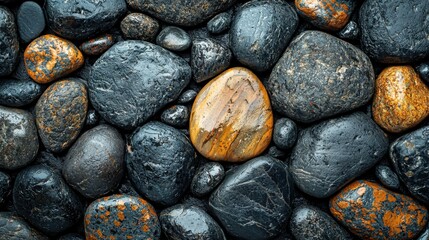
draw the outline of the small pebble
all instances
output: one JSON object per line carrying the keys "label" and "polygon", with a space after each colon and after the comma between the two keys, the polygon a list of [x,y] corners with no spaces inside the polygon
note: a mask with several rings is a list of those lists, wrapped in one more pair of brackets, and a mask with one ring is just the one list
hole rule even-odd
{"label": "small pebble", "polygon": [[375,169],[376,176],[381,183],[386,187],[393,190],[398,190],[400,186],[400,184],[398,176],[395,172],[392,171],[390,167],[383,165],[377,165]]}
{"label": "small pebble", "polygon": [[92,127],[96,126],[99,122],[100,121],[100,117],[98,113],[93,109],[89,109],[87,113],[85,124],[86,127]]}
{"label": "small pebble", "polygon": [[194,100],[198,93],[194,90],[191,89],[187,90],[180,95],[177,101],[178,104],[182,104],[189,103]]}
{"label": "small pebble", "polygon": [[157,34],[159,32],[160,26],[157,20],[147,15],[140,13],[131,13],[124,18],[121,23],[120,26],[122,32],[127,39],[134,39],[148,41],[154,41]]}
{"label": "small pebble", "polygon": [[358,24],[354,21],[349,21],[349,22],[342,30],[338,32],[338,36],[343,39],[350,40],[356,40],[359,36],[360,33]]}
{"label": "small pebble", "polygon": [[211,19],[207,24],[207,28],[210,33],[217,34],[221,33],[226,30],[229,29],[232,19],[232,14],[229,12],[224,12],[219,14],[218,14]]}
{"label": "small pebble", "polygon": [[163,111],[161,115],[161,121],[165,123],[174,127],[181,128],[182,128],[186,127],[189,121],[189,117],[190,113],[188,107],[181,105],[175,105]]}
{"label": "small pebble", "polygon": [[45,20],[44,12],[38,3],[31,1],[27,1],[22,3],[19,8],[17,14],[17,20],[18,32],[21,39],[26,43],[28,43],[39,36],[44,30],[46,25]]}
{"label": "small pebble", "polygon": [[192,193],[196,196],[201,197],[206,195],[216,188],[219,183],[224,179],[225,173],[223,166],[219,163],[213,162],[209,162],[200,167],[196,172],[193,178],[190,189]]}
{"label": "small pebble", "polygon": [[84,42],[79,46],[79,49],[85,54],[91,56],[96,56],[100,55],[106,51],[114,44],[114,40],[112,35],[108,34],[107,34],[91,39]]}
{"label": "small pebble", "polygon": [[274,158],[281,160],[283,160],[287,155],[284,151],[280,149],[275,146],[271,146],[268,150],[268,155]]}
{"label": "small pebble", "polygon": [[84,240],[85,238],[79,234],[74,233],[71,233],[64,235],[58,238],[58,240]]}
{"label": "small pebble", "polygon": [[281,118],[276,121],[274,126],[273,135],[273,141],[274,143],[279,149],[286,150],[290,149],[295,144],[298,134],[298,129],[295,123],[291,119],[285,118]]}
{"label": "small pebble", "polygon": [[10,79],[4,79],[0,80],[0,104],[5,106],[16,107],[22,107],[32,103],[36,101],[40,97],[43,92],[43,87],[39,84],[33,81],[25,80],[18,80],[8,78]]}
{"label": "small pebble", "polygon": [[169,50],[174,51],[183,51],[187,49],[191,46],[191,39],[187,32],[180,28],[172,26],[169,26],[165,28],[161,30],[161,31],[156,38],[156,43],[160,46]]}

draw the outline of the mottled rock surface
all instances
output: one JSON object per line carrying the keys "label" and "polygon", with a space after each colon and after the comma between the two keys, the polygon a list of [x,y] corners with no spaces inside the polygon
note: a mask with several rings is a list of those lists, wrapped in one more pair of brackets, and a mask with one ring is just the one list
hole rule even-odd
{"label": "mottled rock surface", "polygon": [[7,8],[3,6],[0,6],[0,62],[3,64],[0,64],[0,76],[6,76],[10,74],[14,69],[18,58],[19,52],[19,45],[17,33],[17,28],[15,22],[15,18],[12,12]]}
{"label": "mottled rock surface", "polygon": [[39,232],[29,225],[24,219],[9,212],[0,212],[0,236],[6,240],[45,240],[49,239],[45,236],[44,236]]}

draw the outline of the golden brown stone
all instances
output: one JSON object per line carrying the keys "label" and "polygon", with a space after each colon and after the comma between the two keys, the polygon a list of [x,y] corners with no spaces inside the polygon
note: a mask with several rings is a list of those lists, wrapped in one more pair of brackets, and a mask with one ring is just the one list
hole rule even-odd
{"label": "golden brown stone", "polygon": [[237,162],[248,160],[258,155],[266,149],[270,142],[272,134],[273,124],[273,116],[268,95],[265,88],[256,75],[249,70],[244,68],[237,67],[227,70],[209,82],[199,93],[194,102],[191,114],[190,123],[190,137],[193,144],[198,151],[205,157],[214,160]]}
{"label": "golden brown stone", "polygon": [[411,66],[393,66],[383,70],[376,80],[376,85],[375,94],[372,107],[373,117],[377,124],[388,131],[396,133],[401,132],[417,125],[425,118],[429,115],[429,89],[420,79],[420,78]]}

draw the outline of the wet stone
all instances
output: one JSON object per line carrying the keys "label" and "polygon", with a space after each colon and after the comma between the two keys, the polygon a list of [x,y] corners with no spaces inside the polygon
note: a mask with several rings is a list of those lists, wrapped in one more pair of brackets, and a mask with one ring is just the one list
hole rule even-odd
{"label": "wet stone", "polygon": [[85,231],[86,239],[96,240],[109,239],[121,239],[126,236],[130,239],[151,239],[156,240],[160,238],[161,229],[158,217],[153,206],[142,198],[124,195],[114,195],[102,198],[101,198],[91,203],[86,210],[85,215]]}
{"label": "wet stone", "polygon": [[7,7],[0,6],[0,27],[1,31],[0,40],[0,76],[6,76],[12,73],[15,67],[18,58],[19,52],[19,45],[17,33],[17,28],[15,23],[15,19],[13,14]]}
{"label": "wet stone", "polygon": [[12,185],[12,180],[10,176],[6,173],[2,171],[0,171],[0,205],[4,203],[6,199],[9,195],[11,191]]}
{"label": "wet stone", "polygon": [[178,97],[177,103],[182,104],[189,103],[194,100],[198,93],[194,90],[190,89],[185,91]]}
{"label": "wet stone", "polygon": [[39,36],[44,30],[46,25],[45,20],[44,12],[38,3],[31,1],[27,1],[22,3],[19,8],[17,14],[17,20],[18,32],[21,39],[26,43],[28,43]]}
{"label": "wet stone", "polygon": [[358,39],[360,32],[358,24],[354,21],[349,21],[349,23],[340,31],[337,34],[340,38],[348,40],[354,40]]}
{"label": "wet stone", "polygon": [[80,50],[85,54],[91,56],[96,56],[100,55],[106,51],[114,44],[114,40],[112,35],[110,34],[106,34],[89,40],[82,43],[79,47]]}
{"label": "wet stone", "polygon": [[181,105],[175,105],[171,107],[162,112],[161,117],[161,121],[165,123],[174,127],[182,128],[187,126],[189,119],[190,113],[188,107]]}
{"label": "wet stone", "polygon": [[196,172],[194,176],[191,184],[190,189],[193,195],[200,197],[207,195],[215,189],[223,179],[225,175],[224,167],[219,163],[213,162],[208,162],[199,168]]}
{"label": "wet stone", "polygon": [[122,32],[127,39],[132,39],[148,41],[154,41],[160,28],[160,25],[157,20],[147,15],[140,13],[131,13],[124,18],[121,22],[120,27]]}
{"label": "wet stone", "polygon": [[384,165],[378,165],[375,169],[376,176],[381,183],[386,187],[390,189],[395,190],[399,189],[400,185],[399,179],[397,174],[389,167]]}
{"label": "wet stone", "polygon": [[281,118],[276,121],[274,126],[273,135],[273,141],[275,145],[279,148],[283,150],[287,150],[291,148],[295,144],[298,134],[298,129],[296,124],[291,119],[285,118]]}
{"label": "wet stone", "polygon": [[224,12],[219,14],[218,14],[215,16],[209,21],[208,20],[207,27],[208,31],[213,34],[218,34],[223,32],[229,29],[230,25],[232,21],[232,16],[231,12]]}
{"label": "wet stone", "polygon": [[28,224],[25,220],[18,216],[10,212],[0,212],[0,236],[5,237],[4,239],[11,240],[48,240],[48,238],[36,230]]}
{"label": "wet stone", "polygon": [[413,239],[419,232],[425,228],[428,216],[426,207],[409,197],[401,194],[396,193],[384,188],[377,184],[367,181],[360,180],[352,183],[343,189],[335,196],[330,201],[330,210],[332,214],[340,223],[344,225],[353,233],[362,239],[368,239],[381,240],[385,239],[396,240],[400,240]]}
{"label": "wet stone", "polygon": [[16,107],[20,107],[25,106],[34,102],[38,99],[43,92],[43,87],[39,84],[33,81],[25,80],[18,80],[8,78],[10,79],[4,79],[0,80],[0,104],[5,106]]}
{"label": "wet stone", "polygon": [[191,39],[187,32],[180,28],[173,26],[169,26],[165,28],[161,30],[161,31],[156,38],[156,44],[166,49],[173,51],[183,51],[187,49],[191,46]]}
{"label": "wet stone", "polygon": [[87,113],[85,124],[85,127],[92,127],[96,126],[99,122],[100,121],[100,117],[98,113],[93,109],[89,109]]}
{"label": "wet stone", "polygon": [[428,84],[429,82],[429,61],[425,61],[427,62],[423,62],[416,67],[416,70],[423,81]]}

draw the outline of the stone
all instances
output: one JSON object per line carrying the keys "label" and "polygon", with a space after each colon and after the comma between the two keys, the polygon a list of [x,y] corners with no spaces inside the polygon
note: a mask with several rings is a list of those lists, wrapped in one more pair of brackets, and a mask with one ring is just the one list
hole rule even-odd
{"label": "stone", "polygon": [[287,150],[291,148],[292,148],[296,141],[298,136],[298,129],[296,124],[291,119],[285,118],[281,118],[276,121],[274,125],[273,136],[273,141],[276,146],[280,149],[283,150]]}
{"label": "stone", "polygon": [[89,109],[87,113],[85,124],[85,127],[93,127],[97,125],[98,125],[99,121],[100,121],[100,117],[98,113],[93,109]]}
{"label": "stone", "polygon": [[66,1],[60,0],[46,0],[45,7],[47,19],[50,28],[59,35],[65,38],[75,40],[84,40],[111,29],[126,12],[127,8],[125,0],[70,0]]}
{"label": "stone", "polygon": [[58,174],[52,169],[46,166],[40,165],[33,165],[19,172],[14,184],[13,191],[13,202],[17,213],[27,220],[39,230],[49,235],[55,235],[65,231],[77,223],[83,215],[84,206],[79,197],[66,183],[62,178],[60,174]]}
{"label": "stone", "polygon": [[238,162],[246,161],[259,155],[268,147],[271,139],[273,127],[273,116],[268,95],[264,86],[255,74],[246,68],[236,67],[227,70],[213,79],[201,89],[194,102],[191,113],[190,122],[190,138],[196,150],[206,158],[217,161]]}
{"label": "stone", "polygon": [[290,171],[295,181],[296,186],[303,192],[311,196],[318,198],[325,198],[330,196],[357,177],[371,168],[388,152],[388,142],[387,138],[381,129],[374,123],[370,117],[361,112],[356,112],[351,114],[325,121],[311,126],[301,131],[296,144],[292,151],[290,159]]}
{"label": "stone", "polygon": [[251,240],[272,238],[280,233],[286,225],[291,213],[291,200],[293,197],[293,183],[290,178],[287,167],[283,162],[265,156],[255,158],[237,167],[229,173],[219,187],[214,191],[210,197],[209,204],[210,210],[229,234],[237,238]]}
{"label": "stone", "polygon": [[24,110],[5,107],[0,105],[0,168],[11,170],[15,170],[25,166],[34,160],[39,148],[39,141],[34,117],[28,112]]}
{"label": "stone", "polygon": [[124,171],[124,151],[125,143],[120,133],[114,128],[108,125],[101,124],[86,132],[82,136],[78,138],[76,142],[68,152],[64,160],[62,172],[64,177],[68,184],[80,193],[87,198],[95,199],[110,193],[118,187],[121,181]]}
{"label": "stone", "polygon": [[232,21],[232,16],[231,12],[222,12],[213,17],[209,22],[208,20],[207,27],[208,31],[213,34],[218,34],[223,32],[229,29]]}
{"label": "stone", "polygon": [[393,190],[397,190],[400,188],[400,184],[398,176],[391,168],[385,165],[378,165],[377,167],[376,165],[375,171],[377,179],[386,187]]}
{"label": "stone", "polygon": [[35,107],[36,122],[40,138],[46,148],[53,152],[61,152],[69,148],[76,139],[84,125],[88,107],[87,91],[85,85],[77,81],[63,80],[53,84],[48,87],[39,99]]}
{"label": "stone", "polygon": [[19,80],[8,78],[10,79],[6,79],[0,80],[0,104],[5,106],[16,107],[22,107],[30,104],[36,101],[40,96],[43,92],[43,87],[39,84],[33,81],[23,80]]}
{"label": "stone", "polygon": [[309,123],[316,121],[355,109],[364,105],[371,99],[374,91],[374,71],[369,58],[358,48],[329,34],[317,31],[304,31],[295,38],[275,66],[266,84],[274,110],[287,117],[300,122]]}
{"label": "stone", "polygon": [[372,111],[373,117],[377,124],[387,131],[395,133],[403,132],[415,126],[425,119],[429,114],[429,105],[426,104],[429,100],[429,88],[423,83],[418,75],[411,66],[392,66],[384,69],[379,75],[376,81],[375,93],[372,104]]}
{"label": "stone", "polygon": [[12,185],[12,180],[9,174],[6,173],[2,171],[0,171],[0,205],[4,203],[9,195],[11,191]]}
{"label": "stone", "polygon": [[121,22],[120,27],[122,32],[127,39],[132,39],[148,41],[154,41],[160,28],[160,25],[157,20],[145,14],[139,13],[129,13]]}
{"label": "stone", "polygon": [[194,176],[191,184],[190,189],[193,195],[200,197],[207,195],[215,189],[222,181],[225,175],[224,167],[220,163],[214,162],[208,162],[200,167],[196,172]]}
{"label": "stone", "polygon": [[335,196],[331,198],[329,203],[331,213],[338,221],[349,229],[353,233],[361,239],[369,239],[380,240],[384,239],[397,240],[401,240],[412,239],[417,236],[419,232],[425,228],[427,221],[427,208],[408,196],[396,193],[384,188],[378,184],[367,181],[360,180],[352,183],[343,189]]}
{"label": "stone", "polygon": [[126,164],[128,172],[128,176],[140,194],[151,201],[165,206],[169,206],[177,203],[184,194],[190,184],[195,171],[197,162],[194,150],[188,138],[178,130],[174,128],[159,122],[150,122],[135,130],[130,137],[126,152]]}
{"label": "stone", "polygon": [[17,33],[17,28],[15,23],[15,19],[13,14],[7,7],[0,6],[0,27],[1,31],[0,38],[0,64],[0,76],[6,76],[12,73],[15,68],[18,59],[19,51],[19,45]]}
{"label": "stone", "polygon": [[236,59],[245,66],[256,71],[269,71],[278,60],[291,39],[298,25],[298,16],[293,8],[285,2],[280,0],[253,0],[242,5],[235,14],[234,19],[231,25],[230,33],[231,49]]}
{"label": "stone", "polygon": [[156,44],[166,49],[173,51],[183,51],[187,49],[191,46],[191,39],[187,32],[182,29],[178,27],[173,26],[169,26],[165,28],[161,30],[161,31],[156,38]]}
{"label": "stone", "polygon": [[182,204],[178,204],[163,210],[160,214],[160,220],[163,232],[169,239],[177,239],[198,240],[202,239],[219,240],[227,240],[222,230],[222,229],[214,219],[202,209],[196,206],[187,206]]}
{"label": "stone", "polygon": [[354,21],[349,21],[349,23],[340,31],[339,31],[337,35],[341,38],[347,40],[356,40],[359,38],[360,32],[358,24]]}
{"label": "stone", "polygon": [[416,68],[416,72],[417,71],[420,77],[424,82],[428,84],[429,82],[429,61],[428,61],[420,63]]}
{"label": "stone", "polygon": [[83,54],[79,50],[73,43],[69,41],[50,34],[48,34],[37,38],[28,45],[24,53],[24,60],[28,75],[36,82],[42,84],[49,83],[62,77],[76,70],[82,66],[84,62]]}
{"label": "stone", "polygon": [[165,123],[174,127],[182,128],[187,126],[189,121],[189,117],[190,113],[188,107],[181,105],[175,105],[171,107],[162,112],[161,117],[161,121]]}
{"label": "stone", "polygon": [[114,40],[112,35],[110,34],[105,34],[100,36],[86,41],[82,43],[79,47],[80,50],[85,54],[91,56],[97,56],[102,54],[106,51],[114,44]]}
{"label": "stone", "polygon": [[428,240],[429,238],[429,227],[426,227],[425,231],[415,240]]}
{"label": "stone", "polygon": [[0,212],[0,236],[4,237],[4,239],[11,240],[48,240],[48,238],[36,230],[27,223],[20,217],[10,212]]}
{"label": "stone", "polygon": [[197,39],[192,42],[191,55],[191,67],[193,75],[193,79],[198,83],[209,79],[221,73],[229,67],[232,59],[232,54],[229,48],[214,40],[207,38],[205,39]]}
{"label": "stone", "polygon": [[41,8],[39,4],[33,1],[27,1],[22,3],[19,8],[17,14],[17,22],[18,32],[20,37],[23,42],[28,43],[34,39],[40,36],[40,35],[46,27],[44,12],[42,8]]}
{"label": "stone", "polygon": [[84,224],[85,222],[85,231],[86,239],[96,240],[109,239],[124,239],[125,235],[129,239],[151,239],[155,240],[160,238],[161,229],[158,217],[152,205],[142,198],[124,195],[113,195],[107,197],[101,198],[91,203],[86,210]]}
{"label": "stone", "polygon": [[133,129],[142,124],[155,114],[159,110],[178,98],[181,92],[189,82],[191,78],[191,70],[189,66],[183,59],[160,47],[147,42],[132,40],[128,40],[116,44],[112,47],[96,61],[92,68],[89,83],[89,95],[92,105],[103,118],[110,123],[118,127],[125,129]]}
{"label": "stone", "polygon": [[429,22],[427,19],[429,12],[429,2],[417,0],[370,0],[364,2],[361,7],[359,13],[359,24],[361,31],[361,48],[373,59],[378,62],[394,64],[407,63],[422,60],[429,55],[429,43],[428,32]]}
{"label": "stone", "polygon": [[194,100],[198,93],[194,90],[191,89],[184,91],[179,97],[177,101],[178,104],[183,104],[192,102]]}

